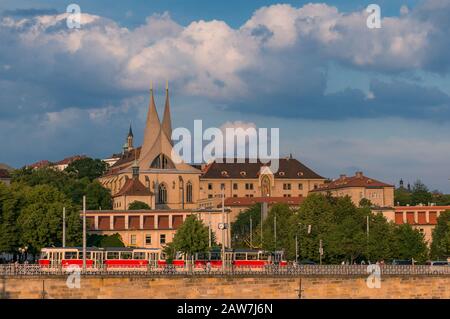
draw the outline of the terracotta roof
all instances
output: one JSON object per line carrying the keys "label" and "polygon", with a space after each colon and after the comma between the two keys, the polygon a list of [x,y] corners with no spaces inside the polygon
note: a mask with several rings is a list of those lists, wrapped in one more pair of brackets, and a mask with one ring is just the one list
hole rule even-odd
{"label": "terracotta roof", "polygon": [[[282,203],[290,205],[298,205],[304,201],[304,197],[300,196],[296,197],[230,197],[225,199],[225,206],[250,206],[259,203],[267,202],[269,204],[275,204]],[[221,206],[221,204],[218,205]]]}
{"label": "terracotta roof", "polygon": [[137,147],[120,155],[120,159],[115,163],[111,167],[112,170],[116,168],[118,168],[122,166],[125,166],[125,164],[129,164],[131,163],[137,158],[139,159],[140,154],[141,150],[141,147]]}
{"label": "terracotta roof", "polygon": [[438,205],[430,206],[424,206],[426,205],[421,206],[417,205],[418,206],[396,206],[394,207],[396,212],[405,211],[441,211],[450,210],[450,206],[436,206]]}
{"label": "terracotta roof", "polygon": [[26,166],[28,168],[37,168],[35,169],[40,168],[47,167],[53,164],[50,161],[46,160],[42,160],[37,162]]}
{"label": "terracotta roof", "polygon": [[69,164],[77,160],[82,159],[87,157],[84,155],[76,155],[74,156],[68,157],[62,160],[52,164],[57,165],[62,165]]}
{"label": "terracotta roof", "polygon": [[127,196],[148,196],[152,195],[152,192],[147,188],[136,178],[132,178],[127,180],[121,190],[116,194],[112,197],[117,197],[126,195]]}
{"label": "terracotta roof", "polygon": [[10,178],[10,175],[8,170],[4,169],[0,169],[0,178],[6,179]]}
{"label": "terracotta roof", "polygon": [[324,191],[329,190],[346,188],[353,187],[378,188],[387,187],[394,187],[394,185],[387,184],[383,182],[364,176],[362,172],[358,172],[353,176],[349,177],[345,175],[342,175],[337,179],[325,184],[321,185],[316,189],[311,191]]}
{"label": "terracotta roof", "polygon": [[14,169],[14,168],[4,163],[0,163],[0,169],[4,169],[8,171],[13,171]]}
{"label": "terracotta roof", "polygon": [[[202,178],[228,178],[237,179],[239,178],[244,179],[249,178],[253,179],[259,177],[261,168],[265,165],[258,160],[256,163],[252,163],[246,158],[244,163],[226,163],[224,159],[222,163],[214,162],[206,166],[203,172]],[[294,179],[325,179],[313,171],[297,160],[292,158],[281,158],[279,161],[279,170],[273,175],[277,178]]]}

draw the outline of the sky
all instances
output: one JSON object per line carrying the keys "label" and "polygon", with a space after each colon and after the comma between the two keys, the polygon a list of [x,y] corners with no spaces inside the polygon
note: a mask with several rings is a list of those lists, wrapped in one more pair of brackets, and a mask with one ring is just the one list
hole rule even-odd
{"label": "sky", "polygon": [[[122,1],[73,1],[81,7],[81,29],[67,28],[66,1],[2,0],[0,8],[0,162],[19,167],[44,159],[55,161],[76,154],[104,158],[121,151],[131,121],[135,135],[135,145],[141,143],[149,96],[149,82],[153,82],[158,109],[162,117],[165,81],[169,81],[173,126],[192,128],[194,119],[202,119],[204,127],[242,126],[280,128],[280,149],[283,156],[291,154],[324,177],[333,178],[360,170],[370,177],[394,184],[401,179],[412,184],[419,178],[432,189],[450,193],[450,36],[450,0],[292,1],[279,2],[266,0],[228,1],[184,0]],[[366,24],[368,14],[365,9],[372,2],[381,7],[381,29],[369,29]]]}

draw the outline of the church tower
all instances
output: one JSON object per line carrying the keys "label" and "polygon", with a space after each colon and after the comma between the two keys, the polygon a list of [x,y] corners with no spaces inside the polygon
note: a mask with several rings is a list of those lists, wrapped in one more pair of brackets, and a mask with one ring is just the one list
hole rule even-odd
{"label": "church tower", "polygon": [[166,89],[165,106],[162,124],[162,129],[165,135],[166,135],[172,145],[172,138],[171,140],[172,130],[171,118],[170,105],[169,97],[168,80],[166,83]]}
{"label": "church tower", "polygon": [[129,132],[127,138],[127,146],[129,151],[133,149],[134,148],[133,143],[133,139],[134,135],[133,135],[131,123],[130,122]]}

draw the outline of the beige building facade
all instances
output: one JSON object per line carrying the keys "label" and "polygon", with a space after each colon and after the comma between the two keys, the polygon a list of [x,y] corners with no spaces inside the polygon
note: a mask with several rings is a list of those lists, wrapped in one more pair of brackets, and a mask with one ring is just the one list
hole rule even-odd
{"label": "beige building facade", "polygon": [[361,172],[356,172],[354,176],[350,176],[342,175],[337,179],[322,185],[316,189],[312,190],[314,192],[324,194],[324,195],[329,194],[340,197],[349,196],[355,205],[359,206],[361,200],[366,199],[370,201],[374,207],[394,207],[394,185],[387,184],[366,176]]}

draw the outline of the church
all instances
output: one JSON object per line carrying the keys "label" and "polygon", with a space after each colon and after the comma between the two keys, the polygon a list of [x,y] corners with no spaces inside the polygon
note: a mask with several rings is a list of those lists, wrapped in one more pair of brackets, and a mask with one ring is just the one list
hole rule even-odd
{"label": "church", "polygon": [[[291,156],[279,159],[279,168],[277,172],[271,172],[268,166],[258,161],[254,163],[247,159],[241,163],[215,162],[198,165],[191,165],[179,159],[175,160],[171,158],[173,144],[171,138],[172,133],[171,110],[168,87],[166,86],[164,111],[162,121],[160,121],[155,102],[153,89],[150,90],[150,97],[142,147],[134,147],[132,129],[130,128],[122,153],[112,165],[107,173],[99,179],[102,185],[111,190],[113,198],[113,208],[119,210],[126,210],[133,201],[140,201],[145,203],[153,209],[180,209],[217,208],[221,203],[222,194],[227,198],[233,198],[234,204],[241,199],[247,202],[251,201],[256,202],[269,198],[274,202],[289,202],[289,198],[302,198],[306,197],[310,191],[317,189],[325,182],[325,178],[319,175]],[[293,199],[292,202],[298,203],[298,200]]]}
{"label": "church", "polygon": [[[210,234],[214,233],[218,244],[224,243],[226,247],[231,247],[231,232],[229,227],[223,225],[230,225],[240,213],[255,204],[261,204],[263,217],[272,204],[283,203],[293,208],[298,207],[309,194],[314,192],[339,196],[348,195],[357,206],[363,198],[371,200],[379,209],[392,211],[393,201],[393,186],[365,176],[360,171],[353,177],[342,177],[332,182],[321,176],[290,155],[279,159],[277,171],[272,172],[269,165],[256,161],[215,161],[195,165],[183,162],[181,158],[172,158],[172,119],[168,85],[166,85],[164,110],[161,122],[156,107],[153,89],[151,89],[142,146],[135,147],[133,142],[134,136],[131,125],[121,153],[104,160],[110,165],[106,174],[99,178],[100,183],[111,192],[113,199],[113,210],[103,210],[87,211],[87,221],[90,233],[105,235],[119,233],[126,246],[153,248],[161,248],[173,240],[176,231],[189,215],[195,215],[207,225]],[[136,201],[146,203],[150,209],[138,210],[129,210],[130,204]]]}

